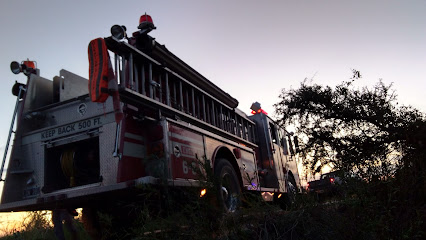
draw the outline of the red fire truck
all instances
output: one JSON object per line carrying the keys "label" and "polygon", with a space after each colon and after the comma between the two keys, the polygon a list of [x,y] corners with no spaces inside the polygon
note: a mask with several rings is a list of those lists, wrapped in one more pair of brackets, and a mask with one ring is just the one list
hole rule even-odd
{"label": "red fire truck", "polygon": [[[114,25],[111,29],[112,36],[92,40],[88,46],[89,64],[89,80],[64,70],[52,80],[41,77],[34,61],[12,62],[11,69],[16,74],[26,74],[27,80],[26,84],[16,83],[12,90],[17,99],[0,173],[1,179],[4,183],[0,207],[0,211],[22,211],[74,207],[79,207],[97,199],[112,199],[124,193],[133,191],[140,185],[155,185],[164,182],[171,187],[199,187],[201,166],[208,166],[220,181],[218,198],[226,211],[231,212],[237,209],[241,191],[253,191],[261,193],[266,201],[285,199],[291,201],[300,187],[296,155],[297,139],[274,122],[260,107],[259,103],[252,104],[253,116],[248,116],[238,109],[238,101],[211,82],[172,53],[147,33],[155,28],[151,16],[141,15],[138,31],[127,37],[125,26]],[[9,143],[12,135],[14,135],[10,156],[7,161]]]}

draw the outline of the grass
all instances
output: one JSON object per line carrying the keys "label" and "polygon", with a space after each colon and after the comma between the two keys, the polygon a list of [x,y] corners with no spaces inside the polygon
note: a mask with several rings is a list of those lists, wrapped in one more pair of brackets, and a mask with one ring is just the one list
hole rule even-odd
{"label": "grass", "polygon": [[[164,202],[159,206],[153,206],[137,203],[131,203],[132,215],[129,225],[123,226],[117,217],[108,213],[100,212],[98,214],[103,239],[217,239],[221,240],[230,239],[333,239],[422,239],[424,235],[421,218],[425,216],[420,215],[411,220],[407,227],[396,229],[394,225],[398,220],[389,206],[384,205],[374,196],[358,195],[354,192],[348,197],[339,196],[331,201],[317,202],[314,196],[306,195],[299,196],[298,203],[288,211],[280,210],[278,206],[262,202],[257,196],[249,195],[244,198],[249,202],[236,214],[230,214],[224,215],[211,204],[211,199],[191,196],[189,190],[183,198],[181,193],[170,193],[167,200],[172,207],[168,208]],[[19,239],[55,239],[52,227],[44,212],[33,212],[27,217],[31,220],[26,222],[24,231],[16,232],[0,239],[4,240]],[[81,239],[90,239],[80,222],[76,220],[77,225]]]}
{"label": "grass", "polygon": [[[57,239],[54,233],[52,224],[51,223],[51,216],[50,211],[36,211],[32,212],[28,212],[26,216],[22,220],[20,230],[14,230],[10,231],[8,235],[0,238],[2,240],[37,240],[55,240]],[[90,238],[88,234],[85,231],[81,222],[76,219],[75,222],[76,227],[78,230],[80,239],[85,240],[85,239],[89,240]],[[64,229],[65,235],[67,239],[71,239],[66,227]]]}

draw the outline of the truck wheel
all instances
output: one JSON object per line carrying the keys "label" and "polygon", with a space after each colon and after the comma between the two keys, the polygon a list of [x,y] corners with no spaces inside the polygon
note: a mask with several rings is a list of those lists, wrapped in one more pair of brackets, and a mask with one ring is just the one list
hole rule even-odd
{"label": "truck wheel", "polygon": [[281,206],[284,207],[287,209],[294,205],[296,199],[297,191],[297,186],[293,176],[289,176],[288,178],[287,185],[287,192],[284,197],[284,202],[285,206]]}
{"label": "truck wheel", "polygon": [[218,177],[219,182],[218,187],[218,193],[217,195],[220,207],[227,213],[231,213],[236,211],[240,204],[240,199],[241,191],[238,179],[236,174],[230,162],[225,159],[219,159],[215,169],[215,176]]}

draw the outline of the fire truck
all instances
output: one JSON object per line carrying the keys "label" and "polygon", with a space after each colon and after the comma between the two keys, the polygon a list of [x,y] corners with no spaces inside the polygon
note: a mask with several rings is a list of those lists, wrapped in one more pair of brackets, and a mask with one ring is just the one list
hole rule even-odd
{"label": "fire truck", "polygon": [[119,198],[141,186],[165,184],[170,187],[200,187],[200,176],[204,171],[202,166],[208,166],[219,180],[217,197],[225,212],[233,212],[239,207],[242,191],[258,192],[267,201],[292,201],[300,186],[297,164],[297,139],[271,119],[256,101],[252,106],[252,115],[248,116],[238,108],[238,101],[192,68],[148,34],[155,28],[151,16],[141,15],[138,30],[131,35],[127,35],[125,26],[115,25],[111,28],[111,37],[93,39],[88,46],[89,80],[65,70],[51,80],[40,76],[40,71],[34,61],[11,62],[12,73],[27,75],[27,83],[16,83],[11,91],[17,98],[0,172],[3,188],[0,211],[52,210],[56,208],[80,207],[92,201]]}

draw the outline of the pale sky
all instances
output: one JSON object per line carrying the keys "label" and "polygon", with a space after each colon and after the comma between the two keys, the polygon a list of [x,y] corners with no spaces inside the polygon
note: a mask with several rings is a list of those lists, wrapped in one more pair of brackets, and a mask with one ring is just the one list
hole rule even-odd
{"label": "pale sky", "polygon": [[157,29],[152,32],[157,41],[166,45],[168,49],[240,102],[239,108],[247,113],[252,102],[259,101],[267,112],[273,116],[273,104],[277,102],[281,88],[297,88],[305,78],[313,78],[314,82],[333,86],[351,77],[351,68],[359,70],[364,77],[358,81],[359,85],[371,85],[381,79],[388,84],[393,83],[401,104],[411,105],[426,113],[425,90],[426,84],[426,1],[420,0],[409,1],[373,0],[356,1],[350,0],[326,1],[288,1],[284,0],[266,1],[243,0],[235,1],[203,1],[199,0],[159,1],[130,0],[122,1],[94,1],[0,0],[0,73],[2,85],[0,89],[1,114],[0,119],[0,153],[3,154],[16,97],[10,93],[15,80],[25,83],[25,76],[12,74],[9,67],[11,61],[36,60],[42,76],[51,79],[63,68],[87,78],[88,74],[87,45],[93,38],[110,36],[110,27],[115,24],[126,25],[128,35],[136,30],[140,16],[146,12],[152,16]]}

